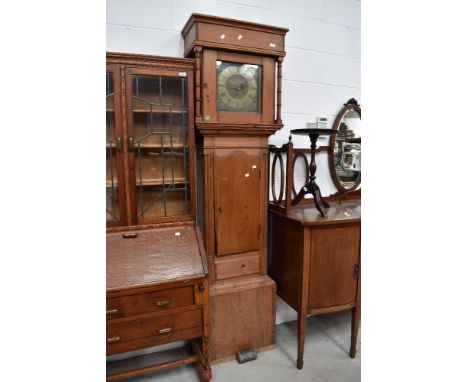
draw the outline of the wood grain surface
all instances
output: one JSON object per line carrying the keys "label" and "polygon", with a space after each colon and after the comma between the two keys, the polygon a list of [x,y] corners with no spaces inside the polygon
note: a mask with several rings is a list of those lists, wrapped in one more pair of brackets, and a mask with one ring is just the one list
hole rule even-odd
{"label": "wood grain surface", "polygon": [[194,227],[190,225],[185,226],[167,227],[136,232],[137,238],[124,238],[125,233],[107,233],[107,290],[140,286],[162,282],[169,280],[176,280],[185,278],[204,277],[204,271]]}
{"label": "wood grain surface", "polygon": [[359,264],[360,228],[360,224],[353,224],[336,227],[324,227],[311,231],[311,252],[309,268],[308,303],[308,309],[333,307],[356,302],[357,280],[354,266]]}
{"label": "wood grain surface", "polygon": [[328,212],[328,218],[322,218],[318,210],[310,205],[299,205],[289,211],[287,217],[295,220],[304,225],[333,225],[339,223],[341,224],[346,223],[360,222],[361,216],[361,205],[360,200],[350,200],[348,201],[344,201],[340,203],[334,202],[330,204],[331,208],[327,210]]}
{"label": "wood grain surface", "polygon": [[210,305],[212,323],[211,354],[213,360],[221,359],[232,356],[237,352],[251,348],[259,349],[275,344],[275,307],[276,285],[268,276],[256,275],[251,275],[218,281],[210,287]]}

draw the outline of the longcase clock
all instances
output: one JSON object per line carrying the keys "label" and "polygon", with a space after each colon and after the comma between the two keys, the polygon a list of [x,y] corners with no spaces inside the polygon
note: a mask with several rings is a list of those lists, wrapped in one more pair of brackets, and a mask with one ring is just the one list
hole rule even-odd
{"label": "longcase clock", "polygon": [[275,304],[276,284],[267,274],[268,137],[283,126],[281,118],[281,81],[284,52],[284,38],[288,29],[229,19],[197,14],[192,14],[182,31],[185,45],[185,56],[195,58],[195,123],[198,135],[197,140],[200,163],[198,171],[199,186],[198,215],[204,229],[204,238],[210,270],[211,338],[211,355],[213,360],[231,357],[237,352],[250,348],[261,349],[274,344]]}

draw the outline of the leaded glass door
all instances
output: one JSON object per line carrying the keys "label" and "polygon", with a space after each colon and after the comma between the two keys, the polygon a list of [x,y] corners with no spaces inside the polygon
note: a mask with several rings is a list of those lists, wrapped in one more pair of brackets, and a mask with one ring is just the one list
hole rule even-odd
{"label": "leaded glass door", "polygon": [[106,222],[107,226],[117,226],[126,224],[125,199],[124,195],[123,172],[122,139],[120,102],[120,94],[119,90],[120,84],[120,77],[118,68],[112,67],[107,67],[106,74]]}
{"label": "leaded glass door", "polygon": [[184,216],[190,218],[192,210],[192,198],[190,164],[193,160],[190,147],[193,147],[193,133],[189,128],[192,116],[189,112],[189,105],[191,101],[189,89],[191,86],[186,72],[133,68],[126,71],[127,97],[127,122],[130,177],[130,188],[132,195],[132,213],[134,224],[148,224],[161,221],[181,220]]}

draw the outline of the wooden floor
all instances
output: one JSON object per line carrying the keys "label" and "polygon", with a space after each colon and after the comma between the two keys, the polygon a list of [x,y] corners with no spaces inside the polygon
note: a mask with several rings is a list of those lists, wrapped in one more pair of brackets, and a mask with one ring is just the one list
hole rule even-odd
{"label": "wooden floor", "polygon": [[[297,321],[290,322],[276,326],[276,333],[277,345],[275,349],[267,352],[259,353],[257,360],[243,364],[238,364],[235,360],[213,366],[213,382],[236,382],[240,381],[259,382],[291,382],[295,381],[306,382],[359,382],[361,377],[360,358],[360,337],[358,341],[356,358],[353,360],[348,357],[350,338],[350,311],[332,314],[308,317],[308,331],[306,339],[304,361],[304,368],[300,371],[295,368],[297,343],[296,339]],[[125,380],[129,382],[197,382],[198,378],[194,368],[189,365],[151,375]],[[150,362],[167,360],[159,355],[147,355],[131,361],[127,360],[119,361],[121,367],[134,366],[143,366]],[[168,356],[185,355],[186,353],[182,350],[172,350]]]}

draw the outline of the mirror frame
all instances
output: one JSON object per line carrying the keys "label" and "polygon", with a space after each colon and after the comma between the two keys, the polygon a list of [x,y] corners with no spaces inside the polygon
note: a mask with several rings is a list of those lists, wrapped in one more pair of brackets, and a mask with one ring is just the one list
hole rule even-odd
{"label": "mirror frame", "polygon": [[[360,186],[361,182],[361,173],[355,183],[352,187],[348,189],[342,186],[337,175],[334,162],[334,150],[335,142],[337,134],[332,134],[330,138],[329,147],[329,165],[330,169],[331,177],[335,186],[338,190],[337,195],[338,195],[354,191]],[[348,111],[353,110],[357,112],[361,119],[361,108],[356,99],[352,98],[345,103],[343,107],[337,115],[333,124],[332,130],[338,130],[341,121],[343,117]]]}

